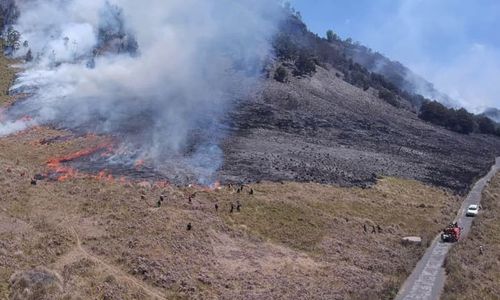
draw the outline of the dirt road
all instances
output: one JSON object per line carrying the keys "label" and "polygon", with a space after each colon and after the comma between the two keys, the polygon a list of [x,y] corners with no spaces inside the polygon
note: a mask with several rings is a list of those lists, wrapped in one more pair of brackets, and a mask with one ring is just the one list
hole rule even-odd
{"label": "dirt road", "polygon": [[[445,271],[443,267],[443,263],[452,244],[446,243],[442,243],[438,235],[417,265],[410,276],[403,285],[396,297],[396,300],[425,299],[439,299],[445,282]],[[500,157],[498,157],[495,164],[487,175],[478,181],[468,195],[461,208],[455,221],[464,229],[462,239],[469,233],[472,223],[473,218],[469,218],[465,216],[465,211],[470,204],[479,204],[481,200],[481,196],[482,192],[488,183],[492,178],[500,169]]]}

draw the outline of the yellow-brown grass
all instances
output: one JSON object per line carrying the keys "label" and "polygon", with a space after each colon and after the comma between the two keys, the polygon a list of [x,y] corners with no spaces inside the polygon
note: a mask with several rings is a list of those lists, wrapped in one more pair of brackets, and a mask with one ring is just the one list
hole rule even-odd
{"label": "yellow-brown grass", "polygon": [[[8,91],[14,79],[15,74],[16,70],[10,67],[15,62],[0,54],[0,106],[4,104],[9,102]],[[3,51],[3,43],[0,39],[0,51]]]}
{"label": "yellow-brown grass", "polygon": [[[17,135],[0,139],[0,205],[0,236],[4,252],[0,252],[2,266],[0,292],[3,296],[9,295],[8,279],[14,272],[42,266],[63,275],[65,294],[79,295],[84,298],[99,298],[113,294],[118,298],[132,299],[153,296],[131,280],[137,280],[155,293],[160,293],[170,298],[185,297],[216,298],[268,298],[277,297],[290,298],[307,295],[313,298],[328,294],[333,299],[351,298],[360,299],[393,294],[417,261],[426,246],[402,246],[400,238],[407,235],[419,235],[429,240],[448,222],[459,204],[459,199],[445,191],[410,180],[383,177],[373,189],[347,188],[309,183],[264,183],[252,185],[253,195],[249,194],[249,186],[239,193],[233,188],[224,187],[220,190],[208,192],[189,188],[163,188],[105,182],[92,179],[75,179],[64,182],[43,181],[32,187],[29,181],[34,174],[47,171],[45,163],[50,157],[64,155],[100,142],[102,138],[90,136],[49,144],[39,144],[40,139],[69,134],[40,127]],[[100,260],[93,260],[77,249],[73,228],[80,238],[84,250]],[[230,202],[236,207],[238,200],[242,206],[241,212],[229,213]],[[166,195],[166,202],[158,209],[155,204],[160,194]],[[118,274],[99,262],[102,261],[122,271]],[[382,233],[371,234],[372,225],[382,228]],[[188,201],[188,195],[197,192],[191,205]],[[188,232],[185,227],[191,221],[194,230]],[[219,203],[219,213],[214,210],[215,203]]]}
{"label": "yellow-brown grass", "polygon": [[[451,250],[446,263],[446,268],[448,275],[443,299],[500,299],[500,185],[500,173],[492,181],[489,186],[483,194],[482,207],[483,208],[479,216],[474,220],[471,232],[467,239],[459,243]],[[479,253],[481,245],[483,248],[483,254]]]}

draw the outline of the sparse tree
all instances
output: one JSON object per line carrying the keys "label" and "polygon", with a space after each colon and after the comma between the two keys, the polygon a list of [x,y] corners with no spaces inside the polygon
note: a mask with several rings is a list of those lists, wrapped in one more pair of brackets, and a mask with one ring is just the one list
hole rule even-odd
{"label": "sparse tree", "polygon": [[27,62],[31,62],[33,59],[32,51],[33,50],[29,49],[25,56],[25,61]]}
{"label": "sparse tree", "polygon": [[379,98],[383,100],[391,105],[395,107],[399,107],[400,105],[399,101],[397,100],[397,96],[390,91],[384,88],[382,88],[379,92]]}
{"label": "sparse tree", "polygon": [[485,116],[479,116],[477,120],[479,132],[481,133],[488,134],[495,134],[496,130],[495,123],[489,118]]}
{"label": "sparse tree", "polygon": [[337,34],[335,34],[333,30],[328,30],[326,34],[326,35],[328,42],[332,43],[333,42],[337,40],[338,40],[338,38]]}
{"label": "sparse tree", "polygon": [[462,108],[457,111],[456,112],[456,127],[457,125],[456,131],[465,134],[473,133],[475,125],[473,115],[463,108]]}
{"label": "sparse tree", "polygon": [[313,74],[316,70],[316,64],[314,58],[309,55],[305,54],[307,53],[301,52],[295,63],[296,68],[295,74],[296,76],[309,75]]}
{"label": "sparse tree", "polygon": [[19,39],[20,41],[20,33],[12,27],[9,27],[8,31],[7,32],[7,44],[17,50],[20,46]]}
{"label": "sparse tree", "polygon": [[444,126],[449,126],[450,121],[451,117],[451,111],[444,106],[440,103],[436,101],[425,101],[422,105],[420,109],[419,117],[423,120],[437,125]]}
{"label": "sparse tree", "polygon": [[297,19],[302,20],[302,16],[300,11],[296,11],[295,17],[296,15]]}

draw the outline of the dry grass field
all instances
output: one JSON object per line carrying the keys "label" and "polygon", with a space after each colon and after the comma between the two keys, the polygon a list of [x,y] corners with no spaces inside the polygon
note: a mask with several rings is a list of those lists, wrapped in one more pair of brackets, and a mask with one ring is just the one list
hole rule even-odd
{"label": "dry grass field", "polygon": [[[483,194],[482,211],[473,224],[471,232],[466,240],[456,245],[451,251],[446,263],[446,267],[448,275],[443,299],[500,299],[500,185],[500,173],[492,181],[489,187]],[[483,253],[481,254],[480,247],[483,246]]]}
{"label": "dry grass field", "polygon": [[[392,294],[415,264],[426,246],[403,246],[399,238],[409,235],[423,236],[425,240],[431,239],[455,212],[461,200],[445,191],[410,180],[383,177],[373,189],[343,188],[327,185],[296,183],[261,183],[247,187],[239,194],[235,188],[225,187],[213,191],[190,187],[183,188],[158,186],[142,183],[123,183],[90,177],[72,178],[65,181],[40,181],[31,186],[30,181],[34,174],[48,172],[46,162],[53,156],[61,156],[98,142],[100,138],[91,136],[50,144],[40,144],[38,140],[66,134],[45,128],[36,128],[0,140],[0,267],[0,296],[7,298],[31,281],[21,279],[33,272],[40,272],[55,281],[51,296],[88,299],[184,298],[263,299],[292,298],[307,296],[311,298],[363,299]],[[166,199],[161,207],[156,207],[156,203],[162,193]],[[372,234],[372,227],[378,225],[382,231]],[[238,200],[242,206],[240,212],[236,211]],[[191,204],[187,198],[196,192]],[[192,231],[187,230],[187,223],[192,223]],[[236,209],[230,213],[231,202]],[[220,211],[214,211],[217,202]]]}
{"label": "dry grass field", "polygon": [[[7,67],[8,65],[13,63],[14,62],[1,55],[0,56],[0,105],[2,105],[8,102],[9,98],[7,95],[8,90],[12,82],[15,75],[15,69]],[[0,39],[0,49],[3,49],[3,43]]]}
{"label": "dry grass field", "polygon": [[[50,172],[47,162],[102,143],[107,138],[96,136],[73,137],[71,133],[39,127],[0,139],[0,299],[283,299],[369,299],[390,298],[414,266],[430,241],[442,227],[450,222],[459,206],[461,199],[444,190],[410,180],[383,177],[372,188],[343,188],[331,185],[286,182],[253,184],[238,193],[235,187],[224,186],[213,190],[196,187],[177,187],[151,183],[131,182],[79,175],[61,182],[56,180],[38,180],[34,186],[31,181],[36,175]],[[2,77],[2,93],[12,80],[13,71],[6,71],[7,60],[1,59],[0,66]],[[424,238],[424,245],[401,245],[401,236],[418,235]],[[165,199],[160,208],[156,204],[161,194]],[[230,213],[231,203],[235,209]]]}

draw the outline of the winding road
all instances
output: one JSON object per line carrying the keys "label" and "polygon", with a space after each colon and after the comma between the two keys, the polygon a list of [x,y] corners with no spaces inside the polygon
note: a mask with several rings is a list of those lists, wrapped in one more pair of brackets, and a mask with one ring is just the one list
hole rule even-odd
{"label": "winding road", "polygon": [[[443,265],[446,256],[452,245],[449,243],[441,243],[439,234],[433,242],[401,288],[395,299],[398,300],[435,299],[439,299],[445,283],[445,272]],[[463,203],[455,220],[463,229],[461,239],[465,238],[471,228],[473,218],[469,218],[465,216],[465,212],[468,206],[472,204],[480,204],[482,192],[488,183],[500,169],[500,156],[488,174],[477,182],[472,189]]]}

